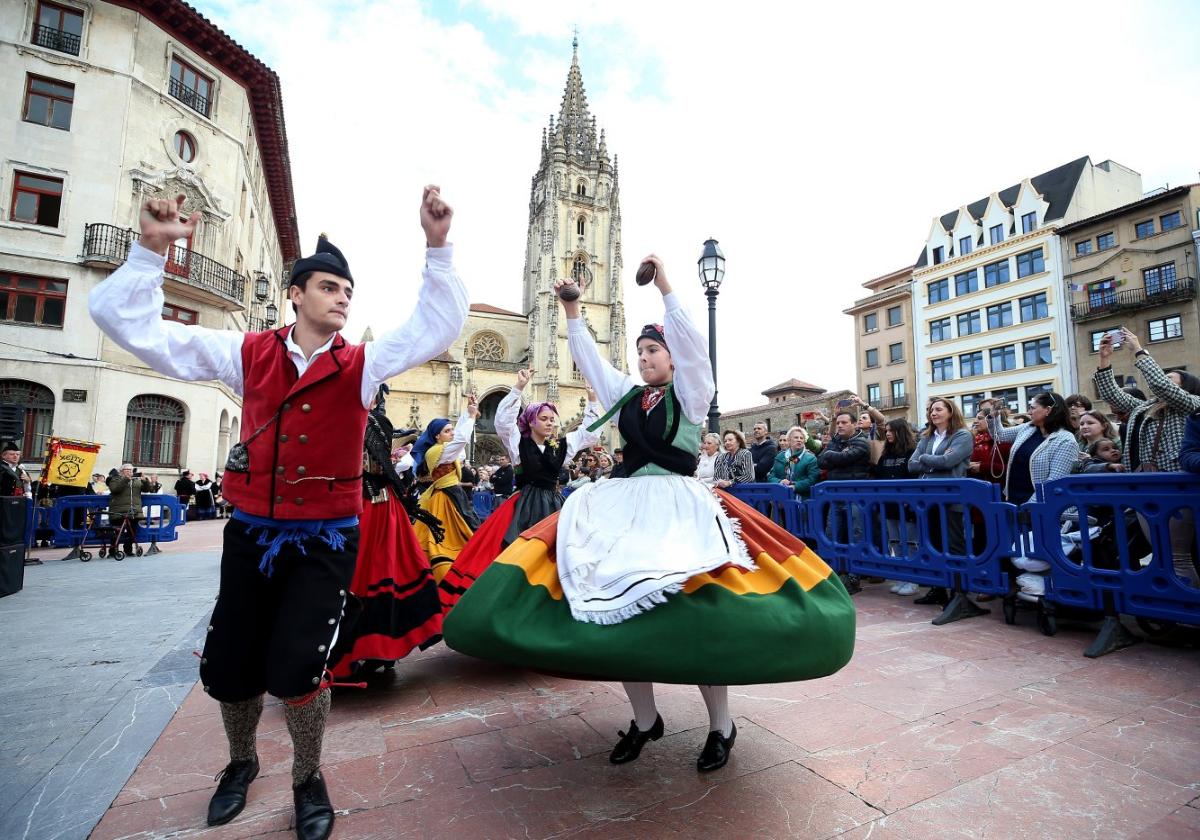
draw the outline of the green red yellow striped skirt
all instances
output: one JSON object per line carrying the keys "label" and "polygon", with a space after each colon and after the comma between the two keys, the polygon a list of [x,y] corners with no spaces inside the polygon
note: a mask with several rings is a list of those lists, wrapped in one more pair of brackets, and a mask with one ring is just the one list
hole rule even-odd
{"label": "green red yellow striped skirt", "polygon": [[729,516],[740,519],[742,539],[757,567],[753,572],[729,565],[689,578],[682,591],[668,596],[667,602],[617,624],[604,625],[573,620],[559,581],[554,552],[558,513],[524,532],[485,571],[444,618],[443,639],[453,649],[479,658],[581,678],[695,684],[732,685],[796,681],[824,677],[837,671],[852,658],[855,635],[855,611],[851,599],[833,571],[800,540],[729,494],[719,494]]}

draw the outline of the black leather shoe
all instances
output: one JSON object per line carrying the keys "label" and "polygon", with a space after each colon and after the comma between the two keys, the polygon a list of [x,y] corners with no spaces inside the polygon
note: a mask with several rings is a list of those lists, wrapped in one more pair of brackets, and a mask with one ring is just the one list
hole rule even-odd
{"label": "black leather shoe", "polygon": [[322,775],[318,770],[313,772],[301,786],[293,788],[296,818],[295,828],[298,840],[325,840],[330,836],[334,822],[334,811]]}
{"label": "black leather shoe", "polygon": [[710,731],[705,745],[697,761],[697,769],[702,772],[712,771],[723,767],[727,762],[737,736],[736,724],[732,724],[731,735],[727,738],[717,731]]}
{"label": "black leather shoe", "polygon": [[636,760],[646,742],[650,740],[658,740],[664,733],[664,723],[661,715],[657,715],[656,720],[650,730],[643,732],[637,728],[636,721],[631,721],[629,733],[619,731],[620,739],[610,754],[609,759],[612,764],[621,764]]}
{"label": "black leather shoe", "polygon": [[234,818],[244,809],[248,787],[258,774],[260,766],[256,755],[255,759],[232,762],[218,775],[218,786],[209,803],[207,817],[208,826],[224,825]]}
{"label": "black leather shoe", "polygon": [[846,589],[848,594],[853,595],[862,591],[861,580],[859,576],[855,575],[843,574],[841,579]]}
{"label": "black leather shoe", "polygon": [[914,600],[913,603],[920,605],[939,605],[944,606],[949,603],[949,597],[945,588],[941,587],[931,587],[929,591],[923,596]]}

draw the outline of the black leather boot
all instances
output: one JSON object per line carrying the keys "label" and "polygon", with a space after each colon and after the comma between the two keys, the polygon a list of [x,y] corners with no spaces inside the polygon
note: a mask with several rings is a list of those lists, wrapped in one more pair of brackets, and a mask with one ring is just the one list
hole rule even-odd
{"label": "black leather boot", "polygon": [[735,741],[737,733],[736,724],[732,724],[731,735],[727,739],[718,731],[710,731],[705,745],[697,761],[697,769],[702,772],[712,771],[723,767],[727,762]]}
{"label": "black leather boot", "polygon": [[334,811],[320,770],[315,770],[302,785],[293,788],[296,818],[295,828],[298,840],[325,840],[330,836],[334,821]]}
{"label": "black leather boot", "polygon": [[629,733],[619,731],[620,739],[610,754],[609,759],[611,763],[618,764],[630,762],[637,759],[645,743],[650,740],[658,740],[664,733],[664,722],[659,714],[651,729],[645,732],[638,729],[635,721],[631,721]]}
{"label": "black leather boot", "polygon": [[931,605],[931,604],[944,606],[949,603],[949,597],[947,591],[944,587],[931,587],[929,591],[923,596],[914,600],[913,603],[920,605]]}
{"label": "black leather boot", "polygon": [[232,762],[218,775],[218,786],[209,803],[207,817],[208,826],[224,825],[235,818],[244,808],[249,785],[257,776],[260,768],[257,755],[254,759]]}

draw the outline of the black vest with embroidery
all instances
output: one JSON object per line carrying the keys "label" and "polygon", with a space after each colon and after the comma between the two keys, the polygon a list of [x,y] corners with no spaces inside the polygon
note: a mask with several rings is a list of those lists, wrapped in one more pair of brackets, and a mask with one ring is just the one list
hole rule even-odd
{"label": "black vest with embroidery", "polygon": [[515,486],[519,490],[527,486],[532,486],[552,490],[557,489],[558,479],[566,457],[566,442],[564,438],[553,439],[554,446],[548,446],[544,452],[530,437],[522,436],[518,445],[519,463],[515,469]]}
{"label": "black vest with embroidery", "polygon": [[621,408],[618,420],[618,429],[624,441],[623,451],[625,474],[631,476],[650,463],[673,473],[685,476],[693,476],[696,470],[698,457],[697,453],[689,453],[671,445],[679,429],[682,407],[672,387],[657,406],[646,412],[641,409],[641,393],[645,390],[639,387],[638,393],[627,400]]}

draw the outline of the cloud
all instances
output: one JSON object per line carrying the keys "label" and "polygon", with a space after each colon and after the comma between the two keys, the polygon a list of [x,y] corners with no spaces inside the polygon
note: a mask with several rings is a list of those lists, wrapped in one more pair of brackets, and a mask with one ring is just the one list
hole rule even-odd
{"label": "cloud", "polygon": [[[530,179],[537,165],[541,127],[558,108],[569,62],[572,27],[579,25],[581,64],[591,107],[620,161],[624,248],[630,276],[642,254],[658,252],[703,329],[707,326],[695,265],[705,237],[719,238],[729,262],[718,306],[720,405],[727,409],[761,403],[760,389],[793,376],[833,389],[855,385],[853,323],[840,311],[867,294],[861,282],[914,261],[933,216],[1082,155],[1112,158],[1143,173],[1145,188],[1195,180],[1197,58],[1192,39],[1200,14],[1188,3],[1009,3],[1002,7],[961,3],[753,4],[474,0],[460,3],[288,0],[218,0],[198,7],[280,73],[282,80],[301,230],[306,244],[324,229],[345,249],[361,282],[349,333],[400,323],[411,309],[423,252],[416,207],[421,184],[435,180],[455,207],[456,262],[475,300],[519,310]],[[658,319],[662,305],[630,282],[626,289],[630,325]]]}

